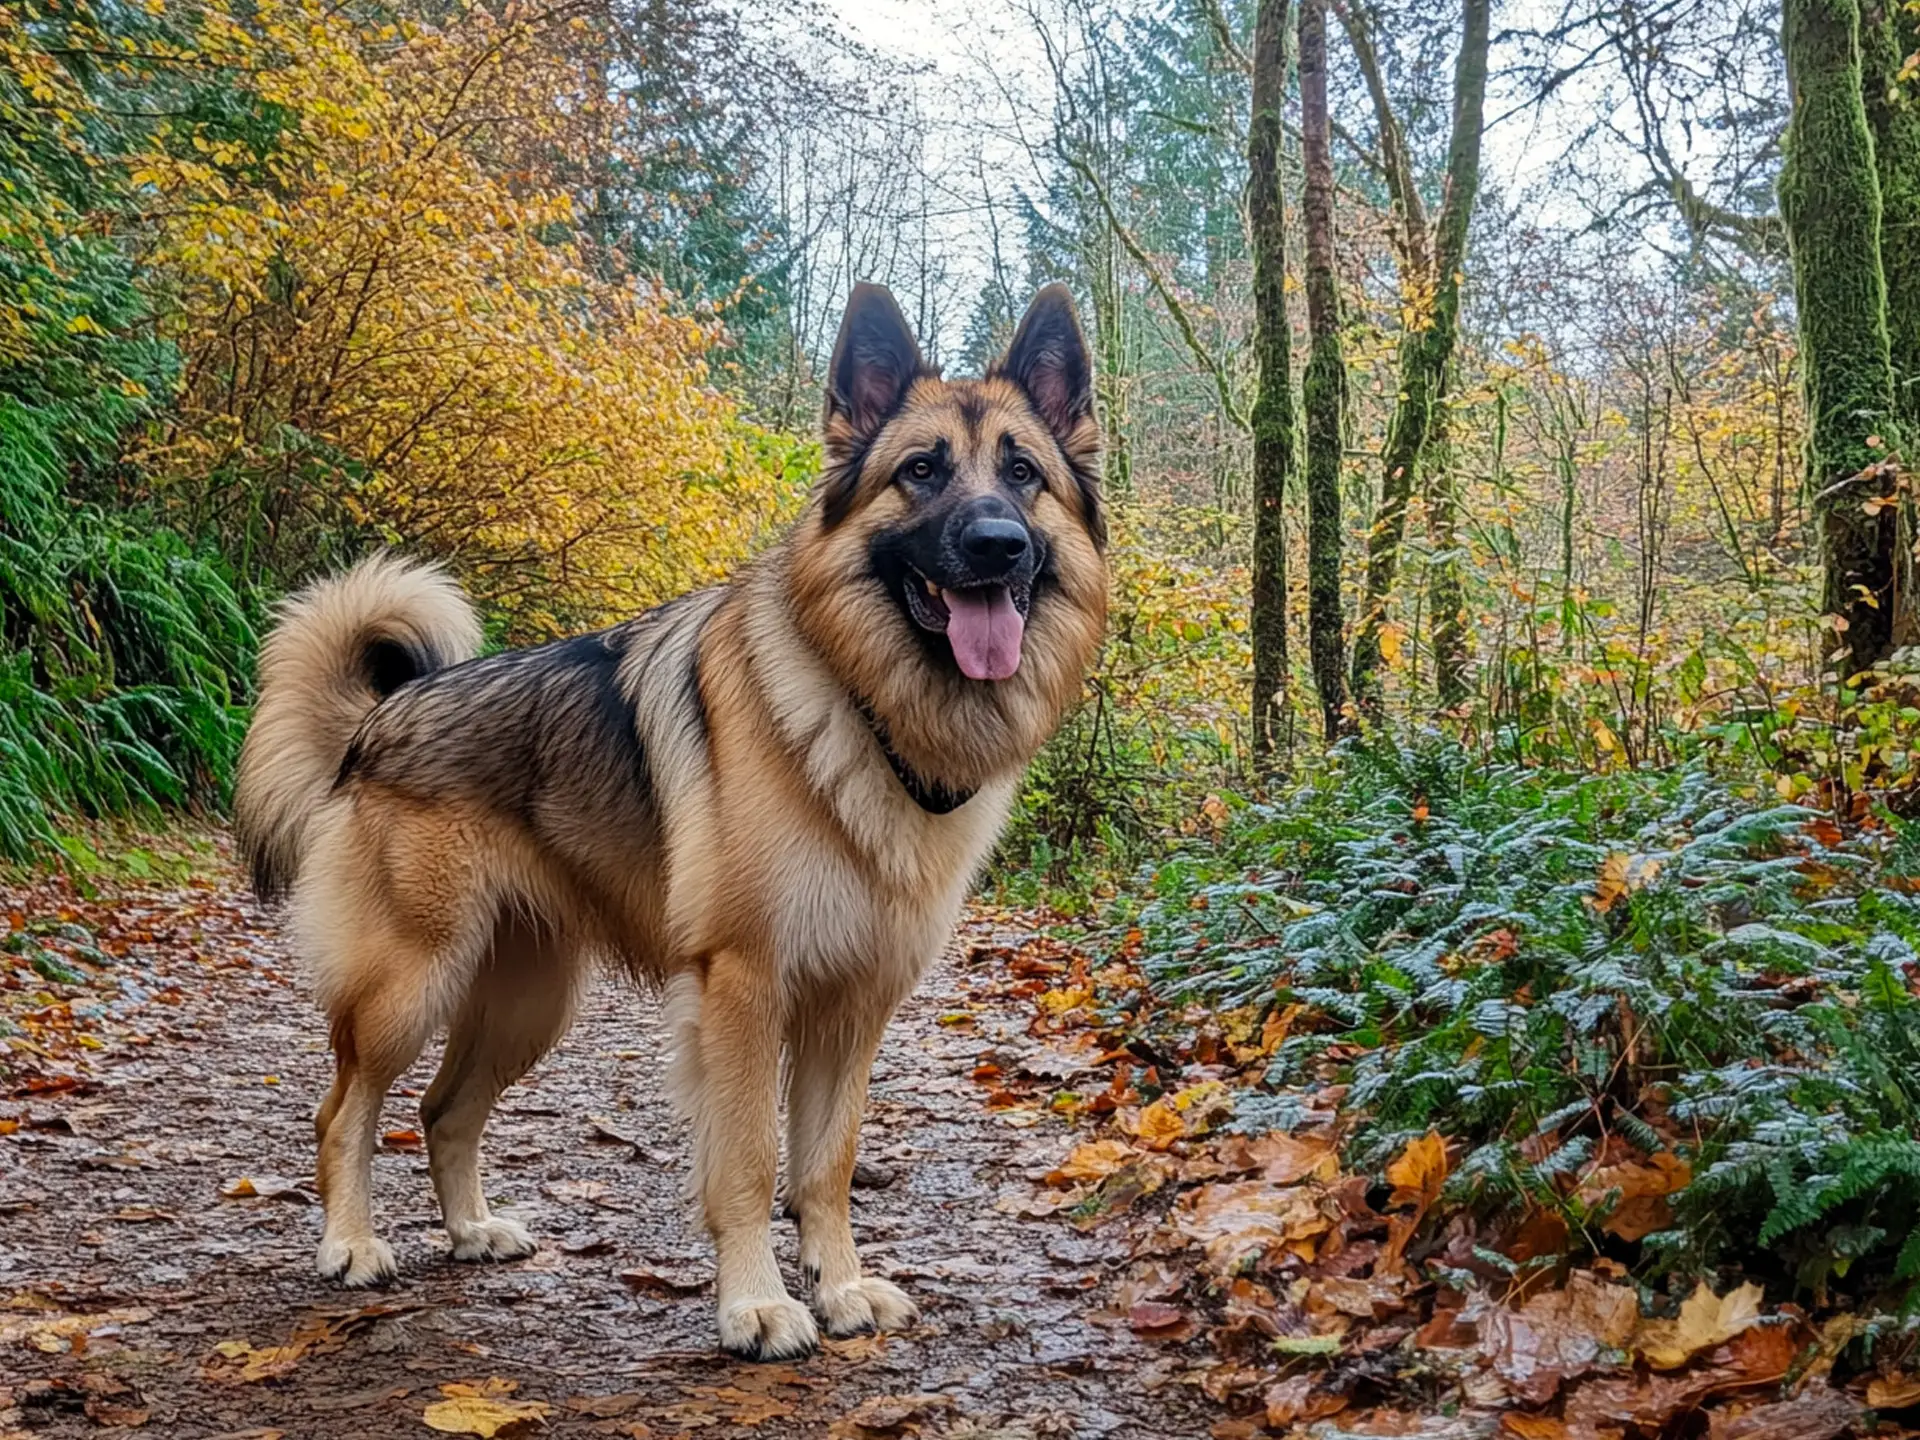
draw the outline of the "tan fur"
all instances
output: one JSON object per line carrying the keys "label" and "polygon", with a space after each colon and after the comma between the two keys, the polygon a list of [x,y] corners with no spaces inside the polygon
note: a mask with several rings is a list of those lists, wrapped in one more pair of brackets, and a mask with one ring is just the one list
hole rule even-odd
{"label": "tan fur", "polygon": [[[436,769],[432,749],[462,685],[519,683],[491,660],[403,688],[382,705],[355,675],[350,656],[372,636],[417,632],[448,658],[470,653],[478,630],[440,575],[376,560],[295,600],[263,654],[263,698],[241,773],[242,833],[291,873],[290,926],[330,1018],[338,1074],[317,1120],[326,1219],[319,1268],[353,1285],[391,1277],[395,1259],[373,1230],[368,1179],[379,1107],[389,1087],[438,1029],[450,1032],[444,1060],[422,1106],[433,1178],[457,1259],[502,1259],[530,1253],[534,1242],[515,1220],[489,1213],[478,1174],[478,1139],[494,1100],[561,1036],[587,967],[604,958],[664,989],[674,1038],[673,1093],[694,1127],[693,1188],[717,1247],[720,1338],[729,1349],[763,1357],[799,1354],[815,1344],[815,1313],[832,1334],[912,1323],[914,1306],[893,1284],[862,1274],[849,1220],[848,1189],[868,1071],[887,1020],[942,947],[1006,816],[1022,769],[1075,700],[1102,633],[1107,582],[1094,519],[1066,461],[1090,459],[1094,430],[1054,437],[1011,381],[921,378],[865,454],[845,516],[829,525],[818,496],[788,538],[723,589],[693,597],[621,629],[617,681],[649,779],[628,823],[601,824],[590,801],[538,814],[539,794],[506,804],[516,778]],[[1058,584],[1035,603],[1018,674],[994,684],[930,666],[898,606],[866,570],[867,544],[913,504],[887,477],[900,456],[943,436],[956,451],[955,486],[988,484],[990,450],[1007,433],[1050,460],[1027,522],[1051,544]],[[788,1296],[771,1245],[781,1053],[786,1054],[787,1182],[814,1312]],[[926,777],[978,793],[950,814],[923,811],[893,772],[858,701],[884,720],[895,752]],[[583,699],[575,768],[592,768],[607,742]],[[828,416],[830,454],[853,449]]]}

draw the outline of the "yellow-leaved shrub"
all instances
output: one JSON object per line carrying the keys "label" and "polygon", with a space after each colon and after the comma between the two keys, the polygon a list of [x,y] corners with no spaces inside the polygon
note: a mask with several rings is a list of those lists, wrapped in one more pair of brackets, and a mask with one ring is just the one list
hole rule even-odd
{"label": "yellow-leaved shrub", "polygon": [[198,121],[169,122],[132,176],[154,199],[153,263],[175,288],[166,324],[186,363],[176,421],[142,457],[158,476],[245,533],[228,547],[276,549],[276,569],[301,567],[284,549],[339,524],[450,559],[519,638],[614,617],[726,575],[796,503],[805,457],[747,426],[708,374],[718,323],[678,311],[671,296],[623,269],[616,249],[595,244],[574,200],[590,163],[621,164],[623,130],[596,33],[564,9],[459,7],[441,23],[371,24],[317,0],[260,0],[245,15],[212,5],[196,39],[203,62],[242,68],[277,132],[268,144]]}

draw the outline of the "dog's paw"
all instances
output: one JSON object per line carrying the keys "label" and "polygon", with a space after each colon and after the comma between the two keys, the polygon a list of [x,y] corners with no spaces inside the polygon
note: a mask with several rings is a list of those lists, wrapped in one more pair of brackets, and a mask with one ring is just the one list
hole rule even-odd
{"label": "dog's paw", "polygon": [[898,1331],[911,1327],[919,1319],[916,1305],[900,1288],[883,1279],[863,1277],[843,1286],[816,1290],[813,1297],[814,1306],[830,1336],[837,1338],[874,1331]]}
{"label": "dog's paw", "polygon": [[789,1360],[810,1354],[817,1348],[818,1334],[815,1322],[807,1308],[789,1297],[782,1296],[774,1299],[748,1300],[722,1306],[718,1319],[722,1347],[740,1358],[759,1362]]}
{"label": "dog's paw", "polygon": [[392,1250],[384,1241],[369,1235],[347,1239],[333,1238],[323,1239],[317,1254],[317,1270],[322,1277],[351,1288],[388,1284],[397,1279],[397,1267]]}
{"label": "dog's paw", "polygon": [[495,1215],[483,1221],[448,1224],[453,1259],[464,1262],[509,1261],[525,1258],[535,1253],[538,1245],[528,1229],[518,1220],[505,1216]]}

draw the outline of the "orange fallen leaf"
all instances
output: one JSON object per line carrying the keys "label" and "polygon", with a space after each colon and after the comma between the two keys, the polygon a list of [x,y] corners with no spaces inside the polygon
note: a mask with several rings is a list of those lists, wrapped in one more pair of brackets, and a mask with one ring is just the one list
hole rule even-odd
{"label": "orange fallen leaf", "polygon": [[1103,1178],[1139,1157],[1140,1152],[1123,1141],[1108,1139],[1091,1142],[1076,1147],[1061,1166],[1047,1175],[1048,1184],[1058,1186]]}
{"label": "orange fallen leaf", "polygon": [[1445,1143],[1437,1131],[1430,1131],[1424,1136],[1411,1142],[1396,1160],[1387,1167],[1386,1179],[1394,1188],[1388,1204],[1393,1208],[1413,1206],[1423,1214],[1438,1198],[1450,1171]]}

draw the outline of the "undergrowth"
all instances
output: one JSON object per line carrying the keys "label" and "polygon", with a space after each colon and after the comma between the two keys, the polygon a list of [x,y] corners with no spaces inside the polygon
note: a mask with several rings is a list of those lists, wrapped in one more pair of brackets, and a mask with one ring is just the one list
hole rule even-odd
{"label": "undergrowth", "polygon": [[[1457,1147],[1449,1198],[1492,1222],[1546,1214],[1565,1222],[1560,1254],[1607,1253],[1653,1279],[1734,1264],[1817,1301],[1841,1287],[1890,1304],[1913,1296],[1920,1271],[1920,898],[1920,832],[1889,816],[1846,836],[1822,814],[1727,784],[1696,765],[1660,773],[1576,774],[1491,765],[1450,742],[1431,737],[1408,747],[1352,748],[1276,804],[1232,804],[1216,837],[1187,843],[1143,878],[1138,915],[1152,977],[1164,997],[1220,1010],[1252,1005],[1289,1021],[1259,1092],[1241,1103],[1242,1124],[1285,1127],[1305,1114],[1307,1093],[1343,1085],[1350,1160],[1376,1172],[1412,1138],[1436,1128]],[[1652,1234],[1608,1222],[1624,1195],[1595,1171],[1626,1174],[1654,1159],[1691,1183],[1663,1198]]]}
{"label": "undergrowth", "polygon": [[[30,244],[17,229],[0,235],[0,299],[33,333],[19,355],[0,348],[0,858],[21,859],[58,849],[71,833],[62,818],[149,812],[161,804],[220,799],[245,726],[240,680],[249,670],[255,630],[225,567],[115,493],[123,438],[172,385],[173,356],[166,346],[137,336],[143,309],[123,261],[105,245],[42,235]],[[44,263],[50,246],[59,250],[59,266]]]}

